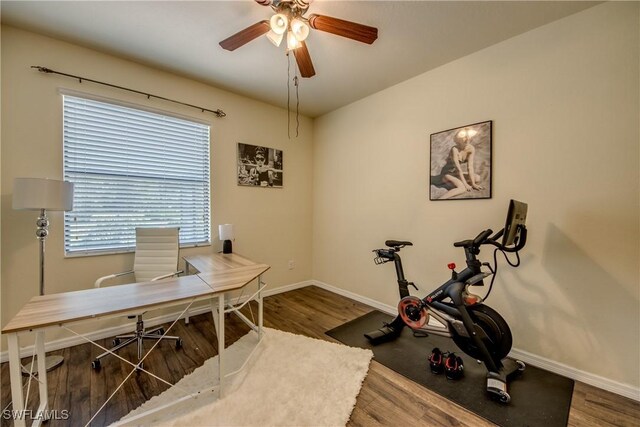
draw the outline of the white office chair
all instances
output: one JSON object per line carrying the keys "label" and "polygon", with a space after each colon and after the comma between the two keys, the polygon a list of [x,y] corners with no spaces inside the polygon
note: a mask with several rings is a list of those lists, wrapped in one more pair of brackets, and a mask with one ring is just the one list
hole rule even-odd
{"label": "white office chair", "polygon": [[[179,228],[136,228],[136,245],[133,270],[100,277],[95,283],[95,287],[101,287],[104,281],[129,274],[133,274],[135,282],[145,282],[154,281],[174,276],[183,272],[177,270],[179,255]],[[157,340],[166,332],[160,327],[145,332],[142,314],[137,315],[136,330],[134,333],[115,337],[111,351],[115,352],[137,341],[138,361],[142,358],[143,340],[148,339]],[[92,363],[93,369],[100,369],[100,359],[111,353],[105,352],[96,357]],[[176,336],[165,336],[164,339],[175,340],[176,349],[182,347],[182,340]],[[136,316],[127,316],[133,320]]]}

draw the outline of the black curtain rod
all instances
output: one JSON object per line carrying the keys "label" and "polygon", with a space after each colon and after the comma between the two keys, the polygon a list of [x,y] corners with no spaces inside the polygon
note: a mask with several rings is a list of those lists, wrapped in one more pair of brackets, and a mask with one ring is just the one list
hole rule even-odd
{"label": "black curtain rod", "polygon": [[202,112],[210,112],[220,118],[225,117],[226,113],[219,109],[213,110],[208,109],[194,105],[147,93],[132,89],[112,84],[90,79],[78,76],[60,72],[41,66],[31,66],[31,68],[36,68],[39,72],[56,74],[69,77],[76,79],[81,83],[86,81],[111,87],[132,92],[146,96],[149,99],[153,97],[159,99],[198,109]]}

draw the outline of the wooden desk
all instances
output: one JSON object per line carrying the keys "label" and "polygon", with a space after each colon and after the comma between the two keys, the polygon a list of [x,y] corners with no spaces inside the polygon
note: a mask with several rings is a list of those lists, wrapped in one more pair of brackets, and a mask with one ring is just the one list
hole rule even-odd
{"label": "wooden desk", "polygon": [[[211,285],[215,292],[232,291],[238,289],[233,283],[240,282],[244,280],[248,283],[271,267],[265,264],[259,264],[236,253],[225,254],[221,253],[210,253],[183,257],[187,276],[195,269],[199,278]],[[242,303],[236,306],[225,303],[226,294],[220,297],[218,312],[234,313],[261,337],[262,333],[263,317],[262,291],[263,285],[260,277],[258,277],[258,291],[254,294],[245,298]],[[258,318],[257,325],[240,312],[241,308],[252,300],[258,301]],[[224,328],[218,326],[218,315],[213,317],[216,329],[222,336],[222,342],[224,342]],[[185,323],[189,322],[188,312],[185,318]]]}
{"label": "wooden desk", "polygon": [[202,273],[220,271],[233,270],[244,267],[252,267],[265,264],[258,264],[238,254],[234,253],[228,254],[217,253],[213,254],[206,254],[187,256],[183,257],[186,264],[186,270],[188,275],[190,266]]}
{"label": "wooden desk", "polygon": [[[225,293],[243,288],[257,278],[259,290],[249,298],[257,300],[259,308],[258,326],[250,322],[252,328],[262,337],[262,274],[270,268],[267,264],[259,264],[234,254],[211,254],[206,256],[184,257],[188,264],[197,267],[201,274],[150,282],[138,283],[33,297],[1,331],[7,335],[8,343],[13,411],[25,411],[20,358],[19,333],[36,331],[35,347],[39,373],[46,373],[44,362],[45,355],[44,346],[46,328],[66,325],[88,319],[112,317],[152,309],[156,309],[206,299],[210,300],[218,341],[219,356],[218,391],[222,392],[223,375],[224,331],[224,313],[235,312],[247,323],[247,318],[237,311],[236,307],[228,308],[225,304]],[[35,417],[48,412],[47,374],[39,376],[40,405]],[[26,426],[26,412],[18,412],[25,415],[14,420],[15,427]],[[36,418],[32,425],[40,425],[42,418]],[[219,304],[213,303],[216,298]]]}

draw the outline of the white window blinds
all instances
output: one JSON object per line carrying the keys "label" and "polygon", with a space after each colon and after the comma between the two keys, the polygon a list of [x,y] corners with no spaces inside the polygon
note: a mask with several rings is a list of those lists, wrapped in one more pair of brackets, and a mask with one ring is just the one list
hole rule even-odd
{"label": "white window blinds", "polygon": [[179,226],[181,245],[193,245],[210,242],[210,175],[209,126],[175,117],[74,96],[63,95],[64,108],[63,127],[64,155],[64,179],[74,183],[74,210],[65,214],[65,253],[72,254],[110,252],[130,249],[135,246],[135,227],[148,227]]}

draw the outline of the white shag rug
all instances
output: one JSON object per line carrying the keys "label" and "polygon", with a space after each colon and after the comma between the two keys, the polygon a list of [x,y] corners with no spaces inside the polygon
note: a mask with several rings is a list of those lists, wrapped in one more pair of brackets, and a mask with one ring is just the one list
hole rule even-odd
{"label": "white shag rug", "polygon": [[[264,327],[263,339],[242,373],[234,376],[225,383],[225,396],[219,401],[212,392],[182,402],[132,423],[126,423],[126,419],[174,401],[186,395],[175,386],[154,397],[120,420],[127,425],[212,426],[343,426],[348,422],[373,355],[371,351],[306,337]],[[217,355],[178,382],[177,386],[193,392],[213,386],[217,380]],[[226,372],[232,372],[240,367],[257,342],[257,334],[249,333],[225,350]]]}

